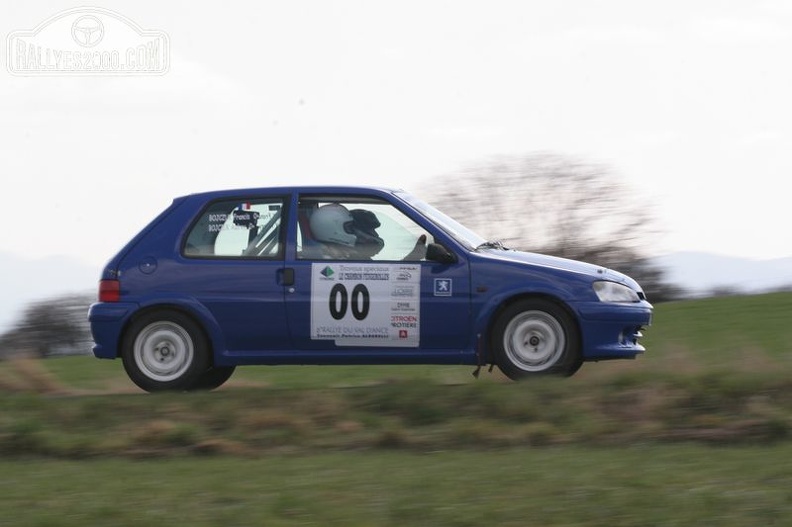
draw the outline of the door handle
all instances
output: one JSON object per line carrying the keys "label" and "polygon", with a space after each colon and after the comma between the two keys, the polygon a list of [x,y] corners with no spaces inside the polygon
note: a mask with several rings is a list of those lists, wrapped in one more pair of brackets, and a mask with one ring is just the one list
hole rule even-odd
{"label": "door handle", "polygon": [[295,273],[293,268],[283,268],[278,271],[280,285],[287,286],[294,285],[295,279]]}

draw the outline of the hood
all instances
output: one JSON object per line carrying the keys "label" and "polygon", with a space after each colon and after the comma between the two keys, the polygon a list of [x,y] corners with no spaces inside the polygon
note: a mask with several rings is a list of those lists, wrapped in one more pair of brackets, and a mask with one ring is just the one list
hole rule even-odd
{"label": "hood", "polygon": [[599,280],[607,280],[621,283],[630,287],[637,291],[642,291],[640,285],[634,280],[626,275],[604,267],[584,262],[557,257],[536,253],[525,252],[513,250],[487,249],[482,249],[476,252],[482,256],[490,258],[538,267],[565,271],[587,276]]}

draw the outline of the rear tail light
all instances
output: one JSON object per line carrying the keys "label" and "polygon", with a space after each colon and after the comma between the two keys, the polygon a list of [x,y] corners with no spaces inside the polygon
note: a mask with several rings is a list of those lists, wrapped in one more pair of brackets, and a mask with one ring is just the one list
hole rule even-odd
{"label": "rear tail light", "polygon": [[99,284],[99,293],[98,298],[99,302],[118,302],[120,299],[120,284],[119,280],[112,280],[108,279],[106,280],[101,280]]}

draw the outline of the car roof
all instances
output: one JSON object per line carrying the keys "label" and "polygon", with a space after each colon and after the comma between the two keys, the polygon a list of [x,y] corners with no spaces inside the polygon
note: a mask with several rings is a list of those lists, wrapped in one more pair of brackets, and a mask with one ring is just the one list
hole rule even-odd
{"label": "car roof", "polygon": [[315,185],[311,186],[282,186],[239,188],[208,191],[193,193],[179,197],[182,198],[199,198],[210,199],[226,197],[234,197],[249,194],[279,193],[284,194],[295,192],[310,194],[333,193],[349,193],[353,194],[370,193],[385,193],[389,194],[402,191],[401,189],[373,186],[324,186]]}

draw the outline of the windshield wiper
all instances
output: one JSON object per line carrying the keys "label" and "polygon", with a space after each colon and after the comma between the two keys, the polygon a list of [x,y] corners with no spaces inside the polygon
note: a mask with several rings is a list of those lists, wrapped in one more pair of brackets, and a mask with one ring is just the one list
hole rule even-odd
{"label": "windshield wiper", "polygon": [[503,250],[507,250],[507,249],[500,240],[494,240],[492,241],[487,241],[477,246],[475,250],[481,250],[479,249],[489,248]]}

